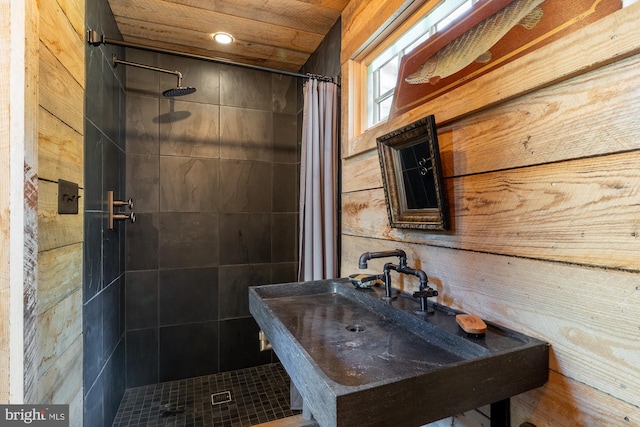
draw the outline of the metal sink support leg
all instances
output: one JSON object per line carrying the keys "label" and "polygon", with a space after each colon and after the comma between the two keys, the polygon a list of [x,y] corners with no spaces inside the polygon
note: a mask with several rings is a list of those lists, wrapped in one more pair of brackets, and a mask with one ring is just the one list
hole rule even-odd
{"label": "metal sink support leg", "polygon": [[495,402],[490,405],[490,412],[491,418],[490,423],[490,427],[511,427],[510,414],[510,399],[508,398],[501,401]]}

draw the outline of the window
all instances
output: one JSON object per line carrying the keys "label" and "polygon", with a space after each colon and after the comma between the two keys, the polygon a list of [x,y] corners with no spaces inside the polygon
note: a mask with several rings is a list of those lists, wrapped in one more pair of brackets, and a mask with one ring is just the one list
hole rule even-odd
{"label": "window", "polygon": [[445,0],[421,19],[411,28],[397,39],[391,46],[375,57],[367,67],[367,128],[387,119],[392,106],[394,90],[396,85],[401,58],[437,32],[442,30],[456,19],[468,12],[478,0]]}

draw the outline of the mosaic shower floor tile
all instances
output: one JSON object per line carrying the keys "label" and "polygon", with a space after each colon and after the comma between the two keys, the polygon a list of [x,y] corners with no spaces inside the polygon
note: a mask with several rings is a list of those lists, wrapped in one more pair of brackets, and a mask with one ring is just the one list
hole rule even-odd
{"label": "mosaic shower floor tile", "polygon": [[292,416],[300,413],[289,408],[290,379],[281,364],[277,363],[228,372],[127,389],[125,393],[112,427],[172,426],[179,427],[247,427]]}

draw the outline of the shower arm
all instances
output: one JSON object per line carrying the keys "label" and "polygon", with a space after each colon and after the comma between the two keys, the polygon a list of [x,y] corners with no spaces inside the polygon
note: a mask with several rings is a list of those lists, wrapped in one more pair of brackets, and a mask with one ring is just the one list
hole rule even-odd
{"label": "shower arm", "polygon": [[112,54],[112,59],[114,66],[121,64],[149,70],[169,74],[175,75],[177,78],[177,86],[178,88],[182,87],[182,79],[183,77],[181,72],[177,71],[173,71],[166,69],[161,68],[129,61],[118,59],[116,55]]}

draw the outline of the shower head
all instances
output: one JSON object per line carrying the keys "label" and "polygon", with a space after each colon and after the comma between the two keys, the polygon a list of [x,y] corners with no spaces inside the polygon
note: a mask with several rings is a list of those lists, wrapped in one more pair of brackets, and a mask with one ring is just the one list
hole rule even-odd
{"label": "shower head", "polygon": [[153,66],[122,60],[117,58],[116,54],[112,54],[112,60],[115,67],[118,64],[122,64],[159,72],[175,75],[177,78],[177,87],[164,91],[163,94],[166,97],[172,97],[188,95],[194,93],[197,89],[193,87],[182,87],[182,73]]}
{"label": "shower head", "polygon": [[174,97],[188,95],[196,92],[196,87],[182,87],[182,75],[179,71],[174,72],[177,77],[177,84],[176,88],[172,88],[164,91],[162,96],[169,97]]}
{"label": "shower head", "polygon": [[164,91],[162,96],[169,97],[174,97],[188,95],[193,93],[197,91],[195,87],[175,87],[177,88],[172,88]]}

